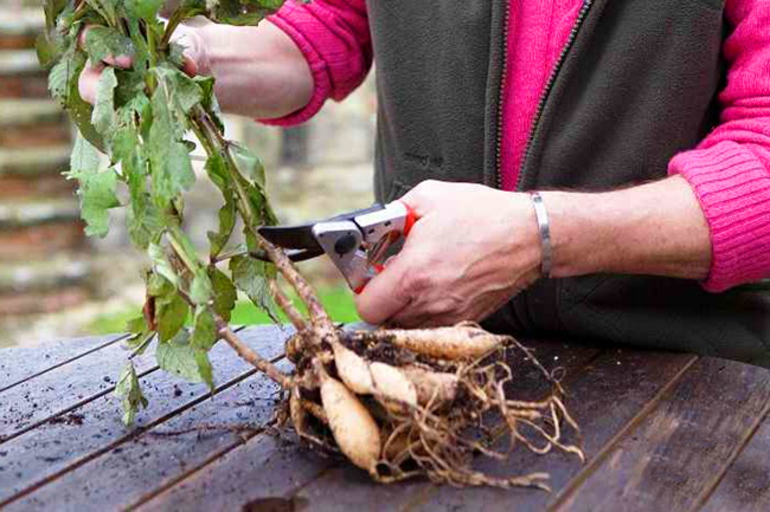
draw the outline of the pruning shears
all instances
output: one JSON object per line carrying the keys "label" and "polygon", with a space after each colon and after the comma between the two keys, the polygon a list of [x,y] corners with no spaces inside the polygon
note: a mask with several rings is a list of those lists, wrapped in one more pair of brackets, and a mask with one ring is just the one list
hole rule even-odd
{"label": "pruning shears", "polygon": [[[259,233],[267,240],[284,250],[292,261],[303,261],[326,254],[338,269],[355,293],[360,293],[369,281],[384,268],[385,259],[390,255],[389,249],[393,248],[396,243],[405,239],[416,219],[414,212],[401,201],[395,201],[384,205],[376,204],[372,207],[343,214],[325,220],[290,226],[266,226],[259,228]],[[260,255],[254,255],[261,259],[265,258]]]}

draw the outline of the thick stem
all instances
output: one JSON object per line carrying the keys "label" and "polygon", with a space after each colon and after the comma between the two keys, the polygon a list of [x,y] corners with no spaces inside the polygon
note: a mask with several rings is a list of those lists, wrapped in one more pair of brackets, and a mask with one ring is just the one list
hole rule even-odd
{"label": "thick stem", "polygon": [[221,318],[217,318],[217,325],[220,337],[226,341],[241,357],[282,387],[285,389],[291,389],[292,385],[292,379],[281,371],[269,361],[261,357],[243,342],[228,326]]}
{"label": "thick stem", "polygon": [[295,307],[291,300],[283,293],[278,284],[273,278],[269,282],[270,291],[274,299],[278,305],[285,313],[298,332],[304,331],[307,327],[306,323],[303,317]]}
{"label": "thick stem", "polygon": [[195,106],[192,115],[197,134],[203,139],[203,144],[209,154],[217,153],[224,157],[238,197],[237,204],[238,209],[247,227],[260,247],[265,253],[307,306],[313,323],[324,331],[324,336],[328,335],[333,336],[335,331],[333,323],[328,315],[310,284],[302,277],[290,259],[286,256],[284,252],[263,238],[258,232],[255,225],[257,216],[241,182],[242,178],[228,144],[212,121],[207,112],[200,106]]}

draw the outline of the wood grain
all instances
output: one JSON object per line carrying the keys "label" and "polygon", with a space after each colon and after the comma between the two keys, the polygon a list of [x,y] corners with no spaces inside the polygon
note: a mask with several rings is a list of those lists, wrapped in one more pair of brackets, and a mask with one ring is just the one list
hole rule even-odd
{"label": "wood grain", "polygon": [[602,464],[577,487],[561,498],[555,510],[569,511],[640,510],[687,510],[699,504],[704,493],[709,493],[737,451],[742,448],[764,410],[770,396],[770,374],[767,370],[738,363],[713,359],[703,359],[696,362],[652,413],[622,439],[607,455]]}
{"label": "wood grain", "polygon": [[[62,477],[72,470],[113,451],[122,452],[120,445],[136,439],[143,432],[165,422],[176,414],[212,397],[205,385],[191,385],[163,372],[153,372],[141,380],[144,393],[150,401],[150,407],[137,415],[137,428],[128,431],[121,423],[120,403],[110,395],[101,396],[78,407],[71,412],[39,426],[2,445],[3,458],[8,462],[0,476],[0,508],[6,503],[19,500],[19,494],[27,494]],[[224,344],[219,344],[211,351],[211,359],[215,369],[215,378],[223,390],[253,374],[253,370]],[[292,331],[273,327],[264,327],[241,333],[245,341],[269,358],[281,354],[283,337]]]}
{"label": "wood grain", "polygon": [[727,471],[722,481],[711,495],[703,508],[701,512],[722,512],[728,510],[739,510],[743,512],[765,512],[770,510],[770,443],[770,423],[765,415],[764,420],[757,431]]}
{"label": "wood grain", "polygon": [[53,341],[32,347],[15,347],[3,349],[0,361],[0,395],[7,390],[30,378],[39,376],[63,365],[68,364],[93,352],[124,339],[127,335],[111,335],[109,336],[94,336],[72,339]]}

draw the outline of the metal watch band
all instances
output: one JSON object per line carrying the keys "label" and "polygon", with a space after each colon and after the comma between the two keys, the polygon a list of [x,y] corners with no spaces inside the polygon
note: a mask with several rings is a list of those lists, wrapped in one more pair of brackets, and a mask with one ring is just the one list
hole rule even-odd
{"label": "metal watch band", "polygon": [[539,192],[532,192],[530,196],[535,211],[541,243],[542,253],[541,273],[543,277],[550,277],[552,262],[552,249],[550,227],[547,213],[544,202]]}

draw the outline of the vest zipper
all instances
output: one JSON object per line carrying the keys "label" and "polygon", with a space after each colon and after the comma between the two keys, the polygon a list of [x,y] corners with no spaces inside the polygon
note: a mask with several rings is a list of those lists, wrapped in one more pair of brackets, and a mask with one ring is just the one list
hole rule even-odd
{"label": "vest zipper", "polygon": [[496,185],[497,189],[502,189],[502,171],[501,167],[502,157],[502,144],[503,112],[507,78],[508,58],[507,51],[508,47],[509,25],[512,0],[505,0],[505,10],[503,22],[502,49],[502,55],[503,61],[501,73],[500,88],[498,106],[497,131],[496,138]]}
{"label": "vest zipper", "polygon": [[[525,166],[529,158],[532,149],[535,133],[540,122],[549,96],[558,76],[559,72],[565,61],[575,41],[579,31],[595,0],[584,0],[576,21],[573,26],[567,41],[560,54],[556,64],[552,70],[538,105],[523,157],[521,162],[516,184],[515,190],[520,190],[523,178]],[[502,112],[499,117],[498,139],[497,170],[498,188],[502,188],[501,167],[500,168],[502,137],[501,131],[502,123]],[[503,81],[505,78],[505,72],[506,64],[504,64]],[[507,27],[505,30],[507,40]]]}

